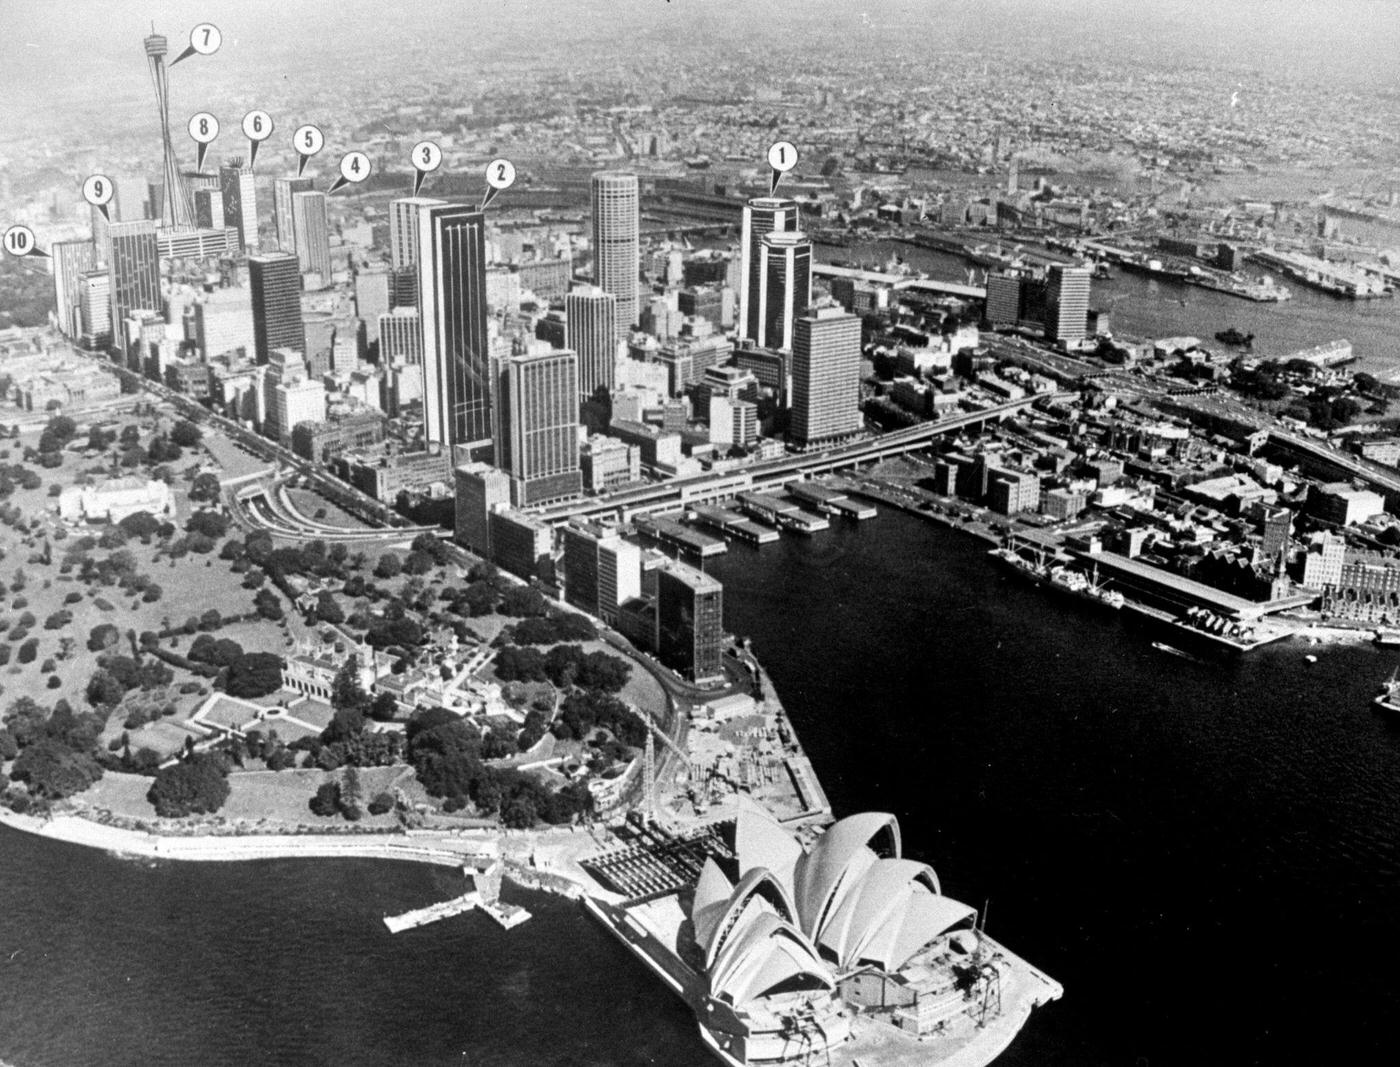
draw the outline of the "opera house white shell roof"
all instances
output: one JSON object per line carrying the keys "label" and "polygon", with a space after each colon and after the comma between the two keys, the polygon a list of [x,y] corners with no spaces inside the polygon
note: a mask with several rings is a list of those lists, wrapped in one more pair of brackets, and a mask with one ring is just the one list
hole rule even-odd
{"label": "opera house white shell roof", "polygon": [[[894,973],[937,937],[976,918],[974,909],[943,895],[937,875],[929,865],[902,859],[899,826],[892,814],[866,813],[838,821],[807,851],[766,813],[744,808],[735,823],[735,845],[740,880],[733,884],[713,860],[707,861],[695,889],[691,911],[695,940],[703,953],[712,995],[740,1007],[753,1000],[787,990],[834,988],[837,976],[869,964]],[[880,856],[871,845],[882,838],[887,855]]]}

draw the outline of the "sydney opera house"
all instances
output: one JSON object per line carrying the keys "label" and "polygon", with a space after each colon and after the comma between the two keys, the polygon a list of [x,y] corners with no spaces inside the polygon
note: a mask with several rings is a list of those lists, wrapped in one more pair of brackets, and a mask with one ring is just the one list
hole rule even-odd
{"label": "sydney opera house", "polygon": [[692,1005],[706,1044],[728,1064],[945,1064],[966,1067],[988,1063],[1010,1043],[1034,1007],[1061,996],[1062,987],[979,931],[976,910],[943,894],[938,876],[930,866],[902,857],[899,824],[891,814],[867,813],[840,820],[807,848],[757,806],[744,809],[707,852],[694,885],[638,900],[590,900],[589,905],[637,955]]}

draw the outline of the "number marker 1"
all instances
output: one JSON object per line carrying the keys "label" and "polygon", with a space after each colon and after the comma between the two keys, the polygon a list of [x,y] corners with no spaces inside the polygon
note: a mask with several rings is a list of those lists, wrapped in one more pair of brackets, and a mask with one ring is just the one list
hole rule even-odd
{"label": "number marker 1", "polygon": [[774,143],[769,149],[767,158],[771,168],[770,189],[770,196],[774,195],[783,174],[791,170],[796,166],[798,159],[798,154],[796,149],[790,142],[780,141]]}

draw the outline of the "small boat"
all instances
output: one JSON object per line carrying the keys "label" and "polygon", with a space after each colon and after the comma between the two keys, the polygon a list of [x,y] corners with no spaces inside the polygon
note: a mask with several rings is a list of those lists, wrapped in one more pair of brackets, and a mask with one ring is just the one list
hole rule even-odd
{"label": "small boat", "polygon": [[1318,659],[1317,655],[1312,654],[1308,654],[1304,656],[1306,663],[1312,664],[1316,663]]}
{"label": "small boat", "polygon": [[1202,662],[1196,657],[1167,643],[1156,641],[1150,643],[1154,649],[1164,652],[1199,663]]}
{"label": "small boat", "polygon": [[1243,333],[1236,328],[1231,327],[1215,334],[1216,340],[1228,345],[1247,348],[1251,347],[1255,336],[1251,333]]}
{"label": "small boat", "polygon": [[1373,643],[1379,646],[1400,646],[1400,630],[1389,629],[1382,627],[1378,627],[1374,632],[1373,639]]}
{"label": "small boat", "polygon": [[1397,677],[1397,671],[1393,670],[1391,676],[1381,685],[1379,694],[1373,700],[1374,706],[1381,710],[1395,714],[1400,714],[1400,681]]}

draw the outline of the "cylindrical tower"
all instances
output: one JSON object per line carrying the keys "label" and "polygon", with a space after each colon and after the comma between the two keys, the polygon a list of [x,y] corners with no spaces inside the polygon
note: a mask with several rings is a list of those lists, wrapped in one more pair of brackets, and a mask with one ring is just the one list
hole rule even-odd
{"label": "cylindrical tower", "polygon": [[639,187],[637,175],[625,172],[606,171],[593,174],[591,185],[591,200],[594,252],[594,284],[617,297],[616,337],[624,341],[637,321],[640,260],[639,233]]}

